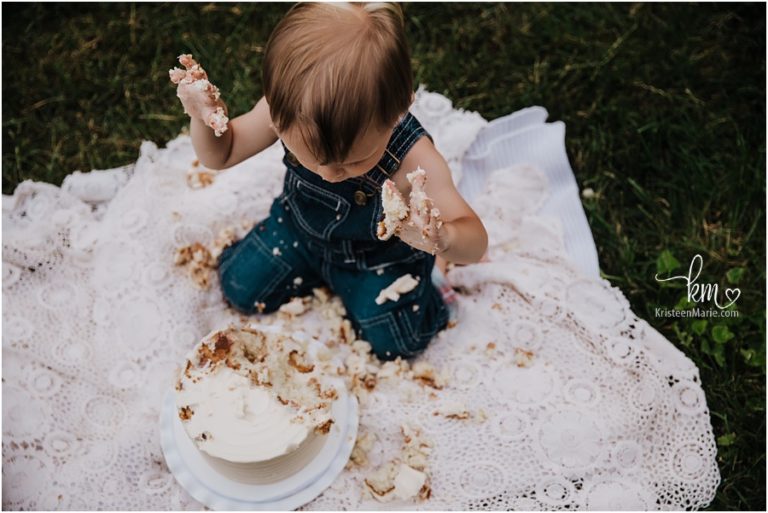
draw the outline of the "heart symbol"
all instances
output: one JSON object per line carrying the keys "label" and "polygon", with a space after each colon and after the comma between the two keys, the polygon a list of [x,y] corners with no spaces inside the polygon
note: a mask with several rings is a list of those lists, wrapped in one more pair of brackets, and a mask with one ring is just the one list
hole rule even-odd
{"label": "heart symbol", "polygon": [[726,288],[724,292],[726,297],[730,302],[721,308],[726,308],[735,302],[739,298],[741,293],[739,288]]}

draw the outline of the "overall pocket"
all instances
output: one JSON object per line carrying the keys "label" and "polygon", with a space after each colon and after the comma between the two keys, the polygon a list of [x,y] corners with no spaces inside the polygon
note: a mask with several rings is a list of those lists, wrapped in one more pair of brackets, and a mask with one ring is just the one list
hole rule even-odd
{"label": "overall pocket", "polygon": [[[218,273],[222,292],[226,300],[239,311],[247,313],[253,313],[257,302],[273,302],[277,305],[282,303],[283,297],[271,297],[285,281],[293,269],[290,265],[272,252],[272,248],[268,247],[259,237],[258,230],[262,223],[258,224],[242,239],[224,250],[219,258]],[[279,294],[286,294],[281,288]]]}
{"label": "overall pocket", "polygon": [[350,208],[350,203],[344,198],[291,174],[288,178],[291,191],[286,197],[297,225],[309,234],[323,240],[329,241],[333,230],[341,224],[347,218]]}
{"label": "overall pocket", "polygon": [[390,240],[388,245],[382,245],[381,247],[371,250],[362,253],[361,264],[362,269],[372,271],[385,268],[394,265],[411,263],[425,258],[430,255],[405,243],[394,236]]}

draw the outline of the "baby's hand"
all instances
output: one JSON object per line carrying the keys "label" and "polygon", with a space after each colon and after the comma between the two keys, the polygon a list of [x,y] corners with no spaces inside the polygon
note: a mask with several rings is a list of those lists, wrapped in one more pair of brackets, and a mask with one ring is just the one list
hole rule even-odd
{"label": "baby's hand", "polygon": [[[385,182],[383,188],[383,195],[390,196],[390,200],[385,202],[385,218],[380,224],[379,239],[387,239],[393,234],[397,235],[401,240],[418,249],[434,254],[444,251],[448,245],[447,237],[439,211],[425,192],[426,173],[423,169],[419,168],[406,176],[411,185],[411,189],[407,211],[402,208],[405,203],[400,192],[390,179]],[[394,211],[388,213],[386,204],[399,206]]]}
{"label": "baby's hand", "polygon": [[185,66],[186,70],[175,68],[169,71],[171,81],[177,85],[177,95],[181,100],[185,113],[195,118],[201,119],[205,124],[213,129],[217,137],[227,130],[228,119],[226,106],[220,98],[219,89],[208,81],[207,72],[193,59],[191,54],[184,54],[179,56],[180,63]]}

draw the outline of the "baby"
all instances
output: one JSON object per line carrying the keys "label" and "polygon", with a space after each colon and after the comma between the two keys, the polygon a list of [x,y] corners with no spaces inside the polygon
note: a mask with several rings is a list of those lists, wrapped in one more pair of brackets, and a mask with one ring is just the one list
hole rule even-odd
{"label": "baby", "polygon": [[[212,169],[226,169],[281,141],[286,169],[283,192],[273,201],[269,216],[256,224],[244,238],[220,253],[218,269],[223,296],[232,307],[246,314],[274,311],[294,296],[309,295],[314,287],[326,285],[339,296],[359,337],[370,342],[376,355],[382,360],[413,356],[424,350],[434,335],[448,324],[448,308],[430,276],[436,262],[473,263],[479,261],[487,249],[487,233],[480,219],[456,190],[446,161],[436,150],[431,137],[408,110],[414,99],[412,71],[401,8],[392,3],[301,3],[293,6],[272,32],[265,49],[262,72],[264,95],[250,111],[227,122],[227,107],[201,67],[188,55],[179,58],[187,69],[170,72],[180,99],[191,120],[191,137],[200,163]],[[382,188],[386,182],[387,195],[397,194],[410,207],[394,225],[394,236],[376,237],[383,217]],[[377,302],[380,292],[409,273],[415,280],[409,290]]]}

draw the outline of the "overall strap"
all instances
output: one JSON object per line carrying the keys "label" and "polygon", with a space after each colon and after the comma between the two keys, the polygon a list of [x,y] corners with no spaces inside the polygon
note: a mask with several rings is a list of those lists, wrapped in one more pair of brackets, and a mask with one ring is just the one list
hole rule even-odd
{"label": "overall strap", "polygon": [[380,187],[387,178],[391,177],[400,166],[402,160],[415,143],[422,135],[426,135],[433,140],[430,134],[425,130],[421,124],[413,114],[407,112],[395,129],[382,158],[376,166],[376,167],[366,174]]}

